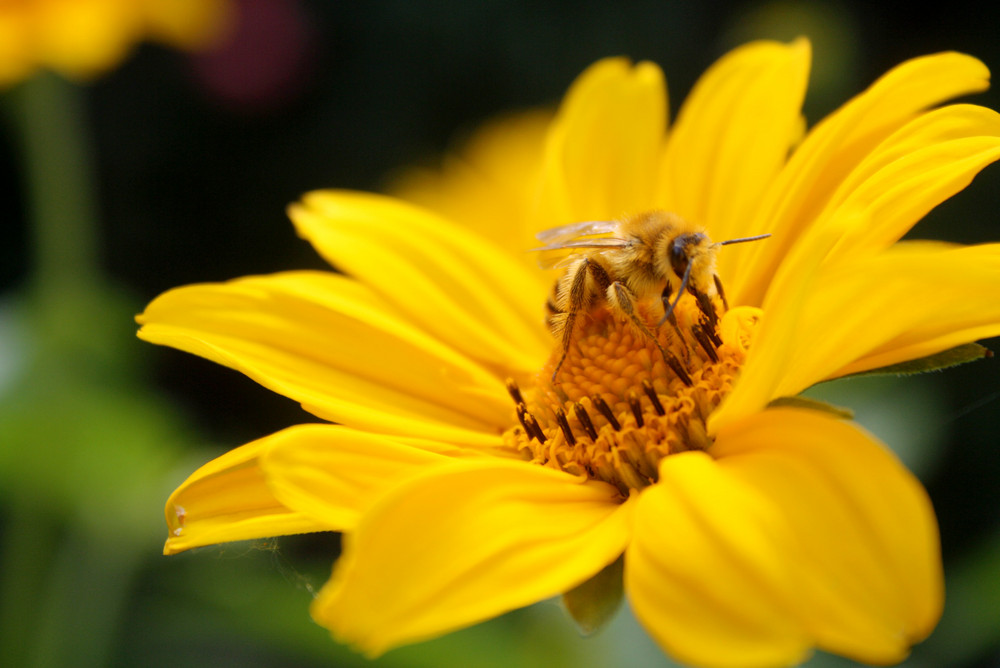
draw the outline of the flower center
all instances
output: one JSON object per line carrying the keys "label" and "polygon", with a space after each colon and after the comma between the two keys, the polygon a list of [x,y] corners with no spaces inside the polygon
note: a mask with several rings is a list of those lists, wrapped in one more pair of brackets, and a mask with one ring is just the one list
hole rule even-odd
{"label": "flower center", "polygon": [[630,322],[623,321],[602,306],[578,319],[567,354],[554,383],[551,376],[564,350],[558,345],[545,365],[521,388],[511,379],[508,384],[520,424],[505,432],[505,441],[532,462],[616,485],[624,494],[656,482],[659,462],[668,455],[695,449],[706,450],[713,442],[706,429],[707,418],[728,393],[744,361],[761,311],[753,307],[737,307],[726,312],[715,327],[710,326],[692,297],[684,296],[674,311],[675,321],[655,329],[659,317],[651,304],[638,303],[638,314],[657,337],[659,345]]}

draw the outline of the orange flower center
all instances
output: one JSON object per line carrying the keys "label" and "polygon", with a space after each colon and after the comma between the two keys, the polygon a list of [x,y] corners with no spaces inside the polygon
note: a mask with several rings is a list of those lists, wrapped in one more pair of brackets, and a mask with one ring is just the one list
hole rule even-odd
{"label": "orange flower center", "polygon": [[713,442],[706,429],[706,420],[730,390],[743,363],[759,318],[759,309],[738,306],[725,313],[716,326],[711,328],[692,297],[684,296],[674,311],[675,322],[654,328],[659,317],[652,305],[639,303],[639,315],[658,338],[660,348],[640,330],[602,307],[578,319],[566,358],[553,383],[551,375],[563,352],[558,345],[545,365],[521,388],[511,379],[507,385],[514,400],[519,423],[504,434],[506,443],[532,462],[616,485],[626,497],[629,490],[648,486],[658,479],[658,463],[668,455],[695,449],[706,450]]}

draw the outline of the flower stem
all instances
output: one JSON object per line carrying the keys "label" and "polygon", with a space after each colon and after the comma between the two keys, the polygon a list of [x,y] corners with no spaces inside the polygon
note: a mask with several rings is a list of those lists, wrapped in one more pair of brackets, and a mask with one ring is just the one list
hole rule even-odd
{"label": "flower stem", "polygon": [[[74,380],[85,388],[97,372],[103,387],[118,379],[97,353],[108,334],[101,328],[110,311],[111,284],[103,278],[98,257],[99,229],[83,90],[53,74],[39,74],[3,96],[13,135],[20,140],[24,194],[29,223],[30,265],[25,293],[30,320],[31,370],[25,375],[21,398],[32,396],[23,388],[66,387]],[[4,595],[0,601],[0,620],[26,620],[0,630],[0,650],[16,648],[18,665],[45,668],[65,665],[104,666],[111,652],[138,552],[125,546],[115,553],[88,537],[79,517],[53,512],[45,504],[72,494],[72,489],[42,490],[25,486],[12,491],[9,524],[0,555]],[[36,451],[30,437],[21,441],[13,462],[29,461]],[[81,461],[79,452],[72,451],[73,442],[65,443],[66,460]],[[53,460],[49,465],[56,471],[65,463]],[[100,416],[87,416],[91,426]],[[57,412],[52,419],[67,419]]]}

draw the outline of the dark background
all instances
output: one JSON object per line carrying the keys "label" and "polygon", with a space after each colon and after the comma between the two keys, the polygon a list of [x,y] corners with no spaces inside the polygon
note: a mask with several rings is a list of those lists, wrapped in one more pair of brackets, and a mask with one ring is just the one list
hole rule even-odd
{"label": "dark background", "polygon": [[[811,125],[901,60],[949,48],[970,53],[1000,69],[1000,8],[951,3],[926,13],[902,3],[630,2],[372,2],[240,0],[241,21],[232,41],[197,56],[144,44],[126,62],[83,90],[92,142],[100,217],[99,246],[103,271],[135,313],[158,293],[178,285],[288,269],[324,266],[288,223],[283,209],[306,191],[327,186],[380,190],[394,170],[409,164],[431,164],[482,121],[505,110],[555,104],[578,72],[600,57],[623,54],[660,63],[669,81],[673,113],[700,72],[731,47],[755,37],[813,38],[815,71],[805,112]],[[307,620],[308,587],[321,585],[336,547],[336,538],[316,537],[162,558],[158,538],[140,560],[115,605],[113,643],[99,661],[119,666],[318,666],[359,660],[340,650],[327,652],[325,635]],[[936,440],[921,474],[939,514],[950,587],[962,607],[915,656],[914,665],[997,666],[999,575],[1000,463],[997,433],[1000,362],[989,360],[913,381],[934,405]],[[165,476],[167,492],[198,464],[222,450],[307,419],[298,407],[232,372],[187,355],[131,340],[135,325],[125,316],[117,332],[146,383],[177,413],[191,437],[180,446],[184,463]],[[4,130],[0,144],[0,308],[17,302],[30,274],[29,237],[17,138]],[[994,166],[917,228],[912,236],[972,243],[1000,239],[1000,176]],[[466,665],[449,653],[523,638],[528,618],[513,616],[436,649],[386,657],[392,665]],[[894,401],[896,385],[860,387],[903,425],[924,407]],[[19,502],[1,495],[0,531],[17,529]],[[54,514],[56,545],[73,534],[69,515]],[[555,644],[578,643],[556,614],[542,621],[567,636]],[[241,606],[230,598],[250,581],[257,587]],[[998,109],[997,92],[988,92],[973,101]],[[549,665],[570,664],[573,648]],[[628,641],[603,639],[613,649]]]}

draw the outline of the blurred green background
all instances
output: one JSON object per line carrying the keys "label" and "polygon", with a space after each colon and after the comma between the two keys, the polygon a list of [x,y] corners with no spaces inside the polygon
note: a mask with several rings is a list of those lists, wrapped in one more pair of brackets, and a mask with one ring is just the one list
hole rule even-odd
{"label": "blurred green background", "polygon": [[[953,4],[925,14],[906,3],[818,2],[499,2],[238,0],[238,27],[230,41],[198,56],[143,45],[121,67],[85,87],[45,74],[0,94],[0,481],[0,667],[307,667],[372,665],[333,642],[307,616],[311,593],[325,581],[338,546],[337,536],[321,535],[203,549],[169,558],[160,555],[166,532],[161,508],[169,492],[195,468],[223,450],[310,418],[289,402],[210,362],[138,342],[132,318],[155,294],[177,285],[323,264],[287,223],[283,208],[307,190],[325,187],[379,189],[393,170],[407,164],[430,163],[480,122],[501,111],[554,103],[582,68],[602,56],[621,54],[659,62],[668,75],[673,111],[700,72],[730,47],[756,37],[812,37],[816,64],[806,109],[810,125],[900,60],[948,48],[972,53],[1000,71],[1000,6]],[[813,394],[856,409],[858,421],[891,444],[926,483],[940,517],[949,589],[946,613],[936,633],[907,662],[912,666],[1000,666],[1000,438],[1000,362],[994,359],[914,379],[857,379],[815,388]],[[625,610],[600,635],[582,639],[555,602],[547,602],[439,640],[391,652],[374,666],[670,666]],[[971,242],[1000,240],[1000,174],[994,166],[919,226],[913,236]],[[974,100],[998,109],[998,93],[989,92]],[[851,665],[818,655],[811,666]]]}

